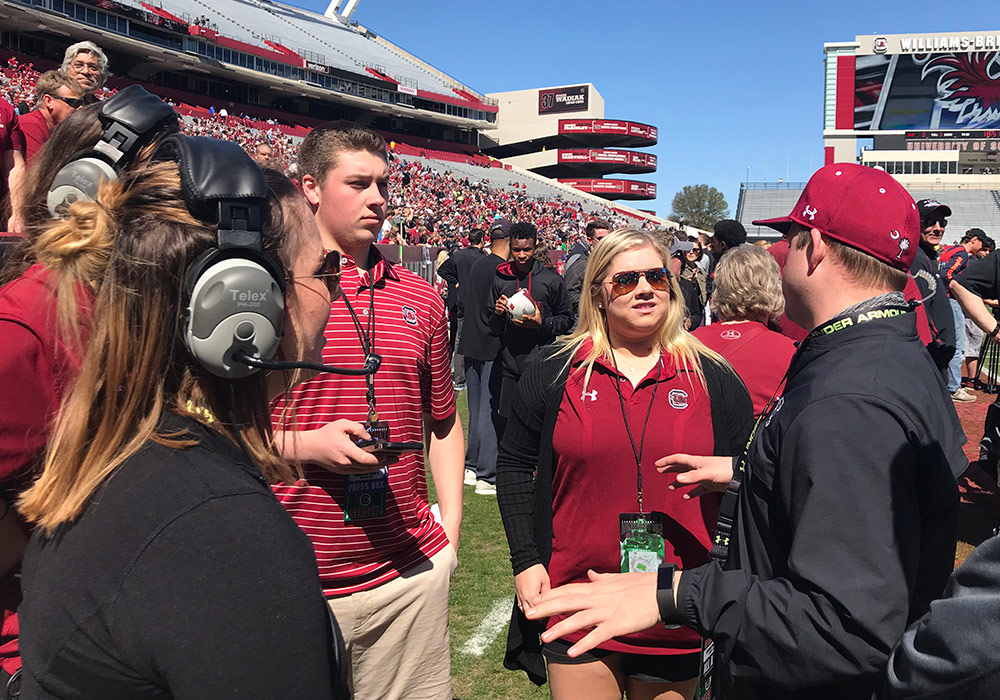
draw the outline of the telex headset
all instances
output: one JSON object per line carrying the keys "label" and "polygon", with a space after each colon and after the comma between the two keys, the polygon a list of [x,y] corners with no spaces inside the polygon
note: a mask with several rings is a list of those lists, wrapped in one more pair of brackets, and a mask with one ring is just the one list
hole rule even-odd
{"label": "telex headset", "polygon": [[217,226],[217,244],[199,256],[190,267],[185,277],[181,335],[188,350],[199,364],[214,375],[230,379],[245,377],[261,369],[283,370],[301,368],[340,374],[373,374],[380,364],[377,357],[360,369],[346,369],[305,362],[274,361],[280,342],[285,301],[286,281],[280,261],[263,251],[262,231],[269,212],[267,183],[261,169],[237,143],[202,137],[190,137],[176,134],[164,139],[153,156],[157,160],[173,160],[178,162],[182,195],[189,210],[198,219]]}
{"label": "telex headset", "polygon": [[94,201],[102,182],[116,180],[120,172],[130,164],[138,153],[158,136],[178,131],[177,117],[173,108],[140,86],[132,84],[101,103],[98,114],[103,133],[93,148],[78,155],[55,175],[47,196],[47,208],[52,217],[61,217],[68,206],[76,201]]}

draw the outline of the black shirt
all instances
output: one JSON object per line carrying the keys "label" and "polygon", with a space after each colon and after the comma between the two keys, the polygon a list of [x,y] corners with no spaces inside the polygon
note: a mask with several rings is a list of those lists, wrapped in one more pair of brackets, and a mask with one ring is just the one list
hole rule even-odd
{"label": "black shirt", "polygon": [[33,535],[23,565],[24,602],[21,607],[21,648],[24,670],[22,698],[106,699],[113,698],[197,699],[254,698],[333,698],[327,612],[311,543],[278,502],[255,465],[231,441],[194,421],[170,416],[163,424],[171,430],[185,430],[200,443],[188,448],[170,448],[150,442],[118,468],[95,492],[76,521],[59,527],[52,537]]}
{"label": "black shirt", "polygon": [[491,288],[495,275],[497,265],[504,262],[503,258],[492,253],[477,261],[471,268],[468,283],[462,293],[462,301],[466,310],[463,330],[458,350],[465,358],[484,362],[496,359],[500,349],[500,339],[496,332],[490,328],[490,319],[494,314],[495,297],[491,297]]}
{"label": "black shirt", "polygon": [[488,256],[483,250],[477,247],[466,247],[456,251],[444,261],[438,269],[438,275],[449,283],[449,303],[452,299],[451,294],[452,286],[454,288],[459,316],[464,316],[465,306],[463,291],[468,288],[473,265]]}

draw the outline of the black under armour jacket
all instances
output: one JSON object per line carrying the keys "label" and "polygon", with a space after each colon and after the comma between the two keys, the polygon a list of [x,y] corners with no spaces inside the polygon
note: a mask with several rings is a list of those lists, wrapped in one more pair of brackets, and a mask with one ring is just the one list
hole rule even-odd
{"label": "black under armour jacket", "polygon": [[959,497],[956,479],[968,465],[961,448],[966,440],[942,379],[917,336],[914,312],[856,323],[835,332],[805,339],[791,362],[784,394],[764,415],[749,445],[726,570],[713,563],[683,573],[678,590],[678,609],[685,624],[713,638],[725,699],[869,700],[880,685],[891,652],[909,624],[921,617],[941,594],[954,564]]}
{"label": "black under armour jacket", "polygon": [[931,245],[921,242],[910,269],[924,302],[931,337],[931,341],[926,347],[939,370],[945,371],[955,352],[957,339],[953,312],[950,305],[947,284],[940,274],[936,251]]}

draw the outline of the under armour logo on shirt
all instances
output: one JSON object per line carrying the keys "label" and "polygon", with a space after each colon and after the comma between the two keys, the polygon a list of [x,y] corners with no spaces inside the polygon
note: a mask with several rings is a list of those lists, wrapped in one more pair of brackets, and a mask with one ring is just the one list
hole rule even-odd
{"label": "under armour logo on shirt", "polygon": [[589,398],[592,402],[596,401],[597,395],[597,389],[588,392],[583,390],[581,397],[581,401],[584,401]]}

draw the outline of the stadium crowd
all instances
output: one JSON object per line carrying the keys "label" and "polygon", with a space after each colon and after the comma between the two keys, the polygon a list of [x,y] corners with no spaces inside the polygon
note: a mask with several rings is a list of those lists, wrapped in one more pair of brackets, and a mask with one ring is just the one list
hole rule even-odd
{"label": "stadium crowd", "polygon": [[[106,92],[107,60],[98,46],[84,41],[67,48],[62,69],[38,75],[30,65],[7,65],[2,156],[9,226],[19,240],[4,264],[0,294],[0,577],[0,698],[450,698],[449,580],[458,563],[464,493],[497,498],[510,550],[514,591],[504,665],[550,687],[553,698],[994,698],[1000,691],[1000,666],[993,642],[1000,616],[1000,538],[989,539],[954,572],[960,477],[969,466],[954,403],[977,400],[963,385],[979,376],[984,335],[996,340],[1000,261],[988,233],[971,228],[956,247],[940,245],[951,209],[944,202],[914,199],[886,172],[851,164],[826,165],[813,175],[789,215],[758,222],[781,236],[772,246],[752,246],[741,223],[722,219],[708,236],[635,228],[560,197],[542,198],[456,174],[444,165],[395,156],[382,135],[343,121],[317,127],[300,140],[249,116],[182,114],[138,85]],[[440,288],[384,256],[377,242],[439,247]],[[1000,403],[988,411],[978,464],[996,479],[1000,457]],[[457,416],[456,389],[468,392],[468,425]],[[10,126],[32,114],[34,141]],[[438,498],[430,507],[428,469]]]}

